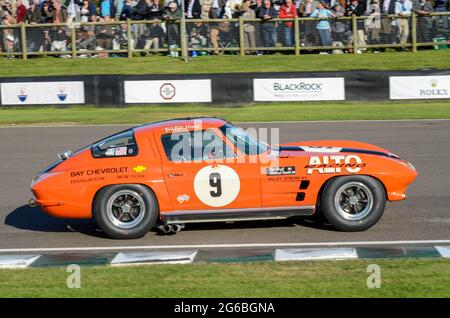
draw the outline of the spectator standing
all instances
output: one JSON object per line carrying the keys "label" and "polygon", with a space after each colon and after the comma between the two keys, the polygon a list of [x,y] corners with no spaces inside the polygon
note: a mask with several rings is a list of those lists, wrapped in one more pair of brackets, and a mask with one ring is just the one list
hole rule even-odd
{"label": "spectator standing", "polygon": [[263,41],[264,47],[276,47],[277,41],[277,36],[276,23],[270,20],[278,17],[277,11],[273,8],[270,0],[264,0],[264,6],[259,12],[258,18],[262,19],[261,32],[262,30]]}
{"label": "spectator standing", "polygon": [[409,32],[409,18],[411,14],[412,6],[412,2],[409,0],[400,0],[396,2],[395,9],[395,13],[401,17],[401,18],[396,19],[396,22],[398,26],[399,30],[400,45],[401,44],[406,44],[408,40]]}
{"label": "spectator standing", "polygon": [[[381,10],[379,0],[372,0],[371,4],[367,7],[366,14],[368,17],[366,21],[368,44],[373,45],[380,44],[381,21]],[[373,52],[379,52],[377,49]]]}
{"label": "spectator standing", "polygon": [[66,0],[63,5],[67,8],[68,18],[67,23],[76,22],[80,22],[80,8],[82,4],[81,0]]}
{"label": "spectator standing", "polygon": [[224,0],[211,0],[211,7],[215,12],[215,16],[218,16],[216,17],[221,18],[223,10],[224,10],[225,5],[226,1]]}
{"label": "spectator standing", "polygon": [[100,13],[101,17],[105,18],[106,17],[114,17],[116,9],[115,11],[114,1],[112,0],[102,0],[100,4]]}
{"label": "spectator standing", "polygon": [[[316,27],[318,31],[320,38],[322,46],[331,46],[332,42],[331,31],[331,27],[330,22],[327,20],[334,17],[333,13],[325,7],[325,2],[319,1],[316,9],[312,12],[311,17],[321,19],[317,22]],[[322,54],[327,54],[327,52],[323,51]]]}
{"label": "spectator standing", "polygon": [[153,0],[149,5],[148,20],[152,20],[156,19],[161,20],[162,18],[163,11],[163,7],[160,3],[160,0]]}
{"label": "spectator standing", "polygon": [[16,3],[16,22],[19,23],[25,22],[26,20],[27,9],[23,3],[23,1],[21,0],[17,0]]}
{"label": "spectator standing", "polygon": [[[437,16],[436,19],[437,29],[442,23],[441,33],[443,37],[447,38],[449,34],[449,16]],[[450,10],[450,0],[435,0],[434,9],[435,12],[449,12]]]}
{"label": "spectator standing", "polygon": [[122,8],[120,15],[119,20],[124,21],[129,20],[127,19],[132,19],[133,8],[132,4],[132,0],[126,0]]}
{"label": "spectator standing", "polygon": [[[211,45],[213,48],[212,54],[217,55],[219,54],[219,51],[217,50],[219,46],[218,38],[220,33],[219,24],[216,22],[210,22],[209,25],[209,37]],[[211,19],[217,19],[219,18],[218,14],[218,10],[212,6],[211,6],[208,14],[208,18]]]}
{"label": "spectator standing", "polygon": [[[352,0],[350,6],[348,6],[347,11],[347,15],[351,16],[353,15],[359,17],[364,16],[366,9],[364,4],[357,0]],[[356,43],[358,47],[362,47],[367,45],[366,41],[365,40],[364,23],[364,19],[358,19],[357,22],[357,33],[352,35],[356,37]],[[362,48],[364,49],[357,49],[356,53],[362,53],[362,50],[366,50],[366,48]]]}
{"label": "spectator standing", "polygon": [[[304,37],[301,37],[302,41],[301,45],[314,46],[318,45],[318,38],[316,34],[315,21],[302,21],[300,25],[301,27],[301,33],[304,34]],[[313,0],[302,0],[299,6],[299,16],[307,18],[312,16],[311,15],[317,8],[317,1]]]}
{"label": "spectator standing", "polygon": [[[256,46],[255,33],[255,27],[253,23],[249,22],[244,22],[244,46],[247,48],[255,48]],[[248,2],[244,2],[241,9],[242,13],[241,13],[243,18],[246,19],[252,19],[256,18],[255,11],[251,9]],[[247,54],[251,53],[247,50]]]}
{"label": "spectator standing", "polygon": [[[348,32],[348,20],[344,21],[342,20],[335,20],[337,21],[332,21],[331,26],[333,38],[337,41],[341,42],[344,46],[348,44],[348,38],[347,34]],[[332,8],[331,11],[336,18],[340,18],[345,16],[346,13],[345,10],[340,3],[336,2]]]}
{"label": "spectator standing", "polygon": [[163,18],[166,22],[166,30],[167,42],[171,50],[174,48],[179,47],[180,43],[179,25],[175,22],[180,21],[182,14],[181,10],[178,7],[176,2],[171,2],[168,7],[163,14]]}
{"label": "spectator standing", "polygon": [[[29,29],[27,35],[27,48],[28,52],[38,52],[44,44],[44,32],[42,28],[38,28],[34,27]],[[42,23],[42,18],[41,11],[37,3],[39,0],[31,0],[29,9],[27,10],[26,21],[30,24],[35,24]]]}
{"label": "spectator standing", "polygon": [[[285,4],[281,6],[279,17],[282,19],[292,19],[296,17],[297,17],[297,11],[296,7],[292,4],[292,0],[285,0]],[[294,22],[285,22],[284,26],[285,46],[288,47],[293,47],[294,45],[293,36],[294,38]]]}
{"label": "spectator standing", "polygon": [[115,19],[118,20],[120,19],[120,17],[123,7],[125,3],[125,0],[114,0],[115,14]]}
{"label": "spectator standing", "polygon": [[427,0],[417,0],[413,2],[412,11],[416,13],[418,17],[417,18],[416,31],[417,29],[417,42],[422,43],[431,42],[432,19],[429,14],[434,11],[432,4]]}

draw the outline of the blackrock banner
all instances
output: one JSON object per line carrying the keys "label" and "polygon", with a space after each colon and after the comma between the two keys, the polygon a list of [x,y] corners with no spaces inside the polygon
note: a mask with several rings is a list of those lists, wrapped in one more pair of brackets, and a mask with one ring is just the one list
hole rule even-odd
{"label": "blackrock banner", "polygon": [[269,79],[253,79],[254,97],[254,101],[315,101],[338,100],[345,100],[345,81],[343,77],[331,78],[291,78]]}
{"label": "blackrock banner", "polygon": [[399,76],[395,77],[390,77],[390,99],[446,99],[450,98],[450,76]]}
{"label": "blackrock banner", "polygon": [[125,103],[170,103],[211,102],[212,100],[211,85],[211,79],[199,79],[197,80],[148,80],[124,81]]}
{"label": "blackrock banner", "polygon": [[1,83],[1,101],[2,105],[34,105],[75,104],[84,104],[85,102],[84,82],[80,81],[68,81],[66,82],[37,82]]}

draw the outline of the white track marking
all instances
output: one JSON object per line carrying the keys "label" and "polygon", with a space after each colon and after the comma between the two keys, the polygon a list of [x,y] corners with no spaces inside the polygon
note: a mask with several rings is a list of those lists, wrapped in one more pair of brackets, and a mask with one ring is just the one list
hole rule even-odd
{"label": "white track marking", "polygon": [[259,248],[282,247],[304,247],[327,246],[353,246],[396,245],[433,244],[450,244],[450,240],[405,240],[403,241],[367,241],[345,242],[325,242],[303,243],[267,243],[233,244],[209,244],[187,245],[160,245],[138,246],[121,246],[99,247],[77,247],[55,248],[22,248],[0,249],[0,253],[33,252],[61,252],[84,251],[99,251],[150,250],[175,249],[203,249],[226,248]]}
{"label": "white track marking", "polygon": [[[249,122],[245,121],[241,122],[237,121],[233,121],[234,123],[239,124],[290,124],[325,123],[354,123],[377,122],[431,122],[435,121],[442,122],[450,121],[450,119],[444,118],[438,118],[436,119],[397,119],[375,120],[323,120],[301,121],[261,121]],[[131,123],[129,124],[85,124],[87,125],[79,124],[73,124],[37,125],[29,124],[31,125],[0,125],[0,129],[17,128],[60,128],[93,127],[131,127],[140,126],[146,123]]]}

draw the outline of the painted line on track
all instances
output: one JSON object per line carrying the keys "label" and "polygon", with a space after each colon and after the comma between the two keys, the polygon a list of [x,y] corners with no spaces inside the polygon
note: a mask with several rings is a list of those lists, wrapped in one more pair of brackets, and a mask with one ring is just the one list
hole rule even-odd
{"label": "painted line on track", "polygon": [[374,246],[399,245],[446,244],[450,244],[450,240],[405,240],[401,241],[367,241],[345,242],[324,242],[302,243],[261,243],[239,244],[209,244],[187,245],[159,245],[137,246],[121,246],[99,247],[76,247],[54,248],[20,248],[0,249],[0,253],[36,252],[66,252],[89,251],[109,251],[142,250],[184,249],[195,249],[246,248],[288,247],[301,247],[334,246]]}
{"label": "painted line on track", "polygon": [[[234,123],[239,124],[293,124],[300,123],[298,124],[317,123],[353,123],[376,122],[429,122],[436,121],[443,122],[450,121],[450,119],[444,118],[439,118],[435,119],[396,119],[374,120],[363,120],[365,119],[357,120],[315,120],[307,121],[309,120],[301,121],[243,121],[241,122],[237,121],[233,121]],[[128,124],[73,124],[38,125],[0,125],[0,129],[17,128],[66,128],[89,127],[134,127],[140,125],[147,124],[145,123],[132,123]],[[151,122],[147,123],[151,125]]]}

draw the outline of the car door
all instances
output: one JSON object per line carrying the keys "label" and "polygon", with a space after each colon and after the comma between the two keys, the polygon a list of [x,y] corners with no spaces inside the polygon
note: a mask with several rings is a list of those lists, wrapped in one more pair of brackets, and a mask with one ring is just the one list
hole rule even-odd
{"label": "car door", "polygon": [[[174,211],[235,209],[256,208],[261,208],[260,176],[258,163],[247,163],[243,160],[238,160],[241,155],[229,144],[220,131],[216,129],[208,129],[207,131],[203,130],[165,134],[157,138],[162,157],[162,170],[172,206]],[[208,148],[213,140],[215,146]]]}

